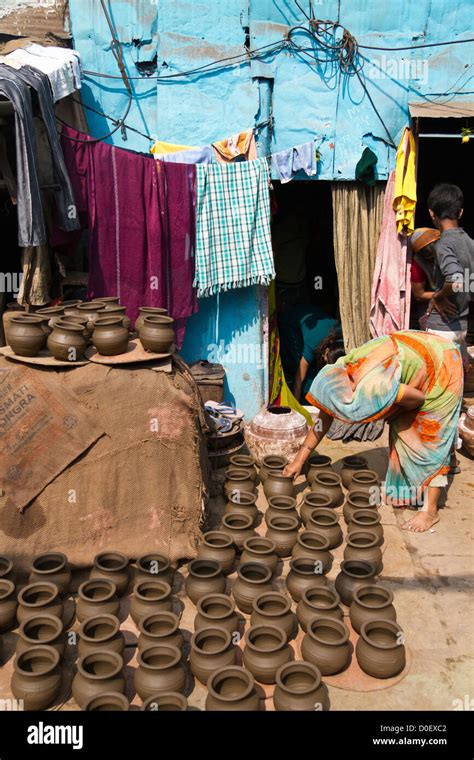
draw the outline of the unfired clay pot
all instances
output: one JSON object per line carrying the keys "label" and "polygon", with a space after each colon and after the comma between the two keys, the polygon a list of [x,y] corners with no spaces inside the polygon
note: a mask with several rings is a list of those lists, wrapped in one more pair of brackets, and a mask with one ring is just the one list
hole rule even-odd
{"label": "unfired clay pot", "polygon": [[137,625],[141,619],[153,613],[172,610],[172,593],[171,586],[163,580],[142,580],[135,584],[130,604],[130,614],[132,618]]}
{"label": "unfired clay pot", "polygon": [[352,626],[359,634],[362,624],[374,620],[396,620],[396,613],[393,603],[393,593],[388,589],[382,586],[367,585],[356,589],[353,594],[353,600],[349,609],[349,613]]}
{"label": "unfired clay pot", "polygon": [[282,593],[274,592],[265,592],[253,600],[250,624],[253,627],[261,625],[271,625],[276,627],[284,632],[287,642],[295,633],[297,626],[295,614],[291,611],[291,603],[288,597]]}
{"label": "unfired clay pot", "polygon": [[244,541],[242,554],[240,559],[242,564],[252,562],[263,565],[269,568],[273,574],[277,568],[279,559],[274,541],[267,537],[255,536]]}
{"label": "unfired clay pot", "polygon": [[396,676],[404,669],[406,662],[406,653],[403,641],[403,633],[397,623],[393,621],[381,619],[363,623],[361,627],[361,634],[357,642],[355,652],[358,663],[362,670],[375,678],[385,679]]}
{"label": "unfired clay pot", "polygon": [[291,662],[281,666],[276,675],[276,684],[273,696],[273,703],[276,711],[324,711],[329,710],[329,698],[326,686],[322,683],[321,674],[318,668],[311,662]]}
{"label": "unfired clay pot", "polygon": [[232,495],[238,495],[244,493],[255,493],[256,489],[255,482],[248,470],[230,467],[226,469],[224,489],[225,493],[228,498]]}
{"label": "unfired clay pot", "polygon": [[60,691],[61,683],[61,669],[59,665],[59,654],[53,647],[45,646],[34,646],[21,653],[14,661],[14,671],[11,681],[11,690],[14,697],[19,700],[23,700],[25,710],[31,711],[44,710],[52,704]]}
{"label": "unfired clay pot", "polygon": [[289,557],[297,540],[299,525],[298,518],[282,516],[270,518],[266,534],[266,536],[274,541],[277,553],[279,557]]}
{"label": "unfired clay pot", "polygon": [[174,324],[173,318],[163,315],[151,315],[145,317],[143,324],[140,328],[139,333],[140,340],[145,350],[157,353],[170,353],[175,341]]}
{"label": "unfired clay pot", "polygon": [[8,337],[10,346],[16,355],[26,357],[35,357],[46,344],[47,337],[41,325],[41,319],[29,315],[21,316],[11,317],[9,325]]}
{"label": "unfired clay pot", "polygon": [[303,659],[312,663],[318,667],[322,675],[330,675],[341,672],[350,664],[350,657],[349,630],[342,621],[331,618],[318,617],[308,623],[307,631],[302,641],[301,648]]}
{"label": "unfired clay pot", "polygon": [[352,477],[349,487],[349,492],[354,491],[363,491],[369,494],[372,498],[374,502],[378,504],[380,501],[380,481],[376,472],[372,470],[367,470],[363,469],[355,472]]}
{"label": "unfired clay pot", "polygon": [[287,516],[295,517],[300,520],[296,507],[296,500],[294,497],[286,496],[276,496],[268,498],[268,506],[264,514],[264,518],[268,527],[268,522],[272,517]]}
{"label": "unfired clay pot", "polygon": [[235,604],[233,599],[223,594],[213,594],[211,593],[201,598],[197,604],[197,614],[194,619],[194,626],[195,632],[204,628],[218,628],[228,632],[232,635],[239,630],[239,617],[235,609]]}
{"label": "unfired clay pot", "polygon": [[354,531],[347,535],[347,542],[344,551],[344,560],[365,560],[373,564],[376,569],[377,575],[381,572],[383,568],[382,552],[380,548],[378,539],[374,537],[372,533],[364,531]]}
{"label": "unfired clay pot", "polygon": [[191,561],[188,565],[188,575],[185,581],[185,588],[188,596],[196,605],[200,598],[210,593],[223,593],[226,588],[226,583],[222,568],[219,562],[215,560],[205,560],[197,559]]}
{"label": "unfired clay pot", "polygon": [[66,556],[59,552],[49,552],[37,556],[33,560],[32,565],[32,569],[29,576],[29,584],[44,581],[55,584],[61,594],[65,594],[68,592],[71,579],[71,570]]}
{"label": "unfired clay pot", "polygon": [[117,595],[122,596],[127,590],[130,578],[129,560],[125,555],[114,551],[105,551],[96,555],[94,559],[94,563],[89,576],[92,579],[102,578],[110,580],[115,584]]}
{"label": "unfired clay pot", "polygon": [[315,586],[311,586],[304,591],[296,609],[296,614],[298,621],[306,633],[308,625],[313,619],[321,617],[326,618],[333,618],[339,620],[343,620],[343,611],[340,605],[340,598],[337,592],[327,587]]}
{"label": "unfired clay pot", "polygon": [[113,356],[125,353],[128,350],[129,336],[128,330],[124,327],[122,317],[118,315],[102,316],[95,321],[94,328],[92,335],[92,342],[101,356]]}
{"label": "unfired clay pot", "polygon": [[282,472],[288,461],[286,457],[272,454],[271,455],[267,455],[262,458],[262,463],[259,472],[260,479],[263,484],[267,478],[270,472]]}
{"label": "unfired clay pot", "polygon": [[219,669],[213,673],[207,684],[208,694],[205,707],[206,711],[258,711],[260,707],[260,701],[252,674],[243,667],[232,666]]}
{"label": "unfired clay pot", "polygon": [[181,660],[181,651],[173,646],[162,644],[139,650],[137,657],[138,665],[134,675],[134,686],[140,698],[144,700],[151,696],[162,693],[174,692],[183,693],[186,686],[186,670]]}
{"label": "unfired clay pot", "polygon": [[233,514],[225,515],[224,513],[219,530],[227,534],[231,539],[238,552],[242,551],[243,545],[245,540],[256,535],[253,526],[252,519],[249,515]]}
{"label": "unfired clay pot", "polygon": [[162,694],[155,694],[145,700],[142,706],[142,711],[156,711],[160,712],[169,711],[187,711],[188,707],[187,700],[185,696],[176,692],[169,692]]}
{"label": "unfired clay pot", "polygon": [[349,487],[354,473],[368,468],[368,463],[366,458],[361,456],[349,456],[344,458],[341,473],[342,483],[347,490]]}
{"label": "unfired clay pot", "polygon": [[233,584],[232,593],[237,606],[241,611],[250,614],[252,610],[253,601],[264,592],[272,591],[272,573],[269,568],[257,563],[249,562],[239,566],[237,570],[238,576]]}
{"label": "unfired clay pot", "polygon": [[347,525],[351,521],[353,516],[357,510],[364,509],[373,509],[375,513],[377,510],[376,505],[371,503],[370,497],[367,493],[359,491],[353,491],[348,493],[343,509],[343,516]]}
{"label": "unfired clay pot", "polygon": [[0,555],[0,579],[5,579],[13,580],[14,574],[13,564],[12,560],[8,557],[4,555]]}
{"label": "unfired clay pot", "polygon": [[86,347],[86,342],[82,325],[62,320],[58,320],[54,326],[52,333],[47,337],[47,345],[48,349],[55,359],[62,361],[74,362],[80,360]]}
{"label": "unfired clay pot", "polygon": [[94,579],[83,582],[79,587],[76,613],[77,619],[81,622],[90,617],[94,617],[99,614],[108,614],[118,616],[120,608],[120,603],[116,594],[116,588],[114,583],[105,579]]}
{"label": "unfired clay pot", "polygon": [[284,631],[272,625],[267,624],[248,628],[245,638],[246,642],[242,656],[243,664],[259,683],[274,684],[276,680],[276,674],[280,667],[291,659],[292,651],[288,645],[286,635]]}
{"label": "unfired clay pot", "polygon": [[0,581],[0,632],[5,632],[14,626],[16,621],[16,615],[18,604],[15,592],[15,587],[13,582],[7,578],[2,578]]}
{"label": "unfired clay pot", "polygon": [[272,471],[270,470],[266,479],[263,484],[263,489],[266,497],[268,498],[280,496],[294,497],[295,493],[295,486],[292,476],[285,476],[282,471]]}
{"label": "unfired clay pot", "polygon": [[201,683],[206,684],[209,678],[215,670],[220,668],[234,665],[236,662],[236,648],[232,641],[232,637],[230,633],[219,628],[203,628],[194,633],[191,640],[190,665],[191,672]]}
{"label": "unfired clay pot", "polygon": [[307,530],[318,533],[324,536],[328,541],[328,549],[334,549],[341,545],[343,541],[343,535],[341,527],[339,523],[339,516],[333,509],[325,508],[317,508],[311,511],[310,517],[306,524]]}
{"label": "unfired clay pot", "polygon": [[181,651],[184,643],[183,633],[179,627],[179,617],[170,611],[162,611],[147,616],[139,620],[138,626],[140,633],[138,639],[138,648],[142,649],[159,644],[165,644],[177,647]]}
{"label": "unfired clay pot", "polygon": [[58,588],[53,584],[45,582],[37,582],[26,586],[22,588],[18,595],[17,619],[20,624],[39,613],[46,613],[61,618],[63,611],[63,605],[59,596]]}
{"label": "unfired clay pot", "polygon": [[158,580],[166,582],[172,587],[175,573],[175,569],[172,567],[170,559],[165,555],[158,553],[150,553],[138,558],[136,564],[137,569],[136,576],[136,580]]}
{"label": "unfired clay pot", "polygon": [[228,501],[225,510],[225,514],[232,514],[249,515],[252,520],[252,524],[255,525],[258,515],[258,510],[256,506],[257,496],[254,492],[237,491],[227,492],[227,497]]}
{"label": "unfired clay pot", "polygon": [[127,330],[127,334],[130,330],[131,322],[126,312],[126,307],[118,304],[108,304],[107,302],[105,311],[107,316],[121,316],[122,320],[123,327]]}
{"label": "unfired clay pot", "polygon": [[300,515],[305,527],[307,524],[310,516],[313,510],[317,508],[323,508],[327,509],[331,507],[332,502],[331,497],[323,493],[315,493],[311,491],[304,495],[302,503],[300,507]]}
{"label": "unfired clay pot", "polygon": [[75,307],[79,316],[87,316],[88,322],[87,327],[92,334],[95,321],[101,316],[105,316],[104,313],[107,305],[102,301],[97,301],[93,302],[83,302]]}
{"label": "unfired clay pot", "polygon": [[312,482],[311,489],[313,493],[321,493],[330,497],[330,504],[326,505],[329,507],[335,508],[341,504],[343,500],[343,493],[340,476],[333,472],[322,472],[316,474]]}
{"label": "unfired clay pot", "polygon": [[66,646],[66,637],[62,621],[56,616],[45,614],[39,614],[23,622],[20,626],[18,632],[18,639],[15,652],[17,657],[23,652],[34,646],[45,645],[53,647],[58,653],[61,658],[64,654]]}
{"label": "unfired clay pot", "polygon": [[143,325],[145,316],[166,316],[169,314],[165,308],[157,307],[139,307],[139,315],[135,323],[134,328],[138,334]]}
{"label": "unfired clay pot", "polygon": [[77,671],[72,682],[72,693],[75,701],[82,708],[90,699],[103,693],[117,692],[123,694],[125,693],[125,679],[122,672],[123,660],[121,656],[115,652],[102,650],[92,652],[80,658],[77,663]]}
{"label": "unfired clay pot", "polygon": [[314,531],[306,530],[300,533],[294,546],[292,552],[292,558],[302,557],[311,558],[316,570],[316,563],[320,563],[321,571],[324,575],[332,568],[333,556],[329,550],[329,539],[322,534]]}
{"label": "unfired clay pot", "polygon": [[94,696],[85,703],[82,709],[84,711],[110,711],[117,712],[129,710],[129,703],[127,697],[123,694],[110,692],[106,692],[97,696]]}
{"label": "unfired clay pot", "polygon": [[79,629],[78,656],[81,657],[96,651],[112,651],[123,656],[125,645],[124,635],[120,630],[120,623],[116,616],[108,614],[100,614],[83,621]]}
{"label": "unfired clay pot", "polygon": [[203,535],[201,544],[198,551],[197,559],[210,559],[219,561],[225,575],[232,571],[235,562],[236,552],[231,538],[225,533],[216,530],[207,532]]}
{"label": "unfired clay pot", "polygon": [[362,586],[375,584],[376,572],[375,567],[366,561],[358,560],[342,560],[340,567],[340,572],[337,576],[335,582],[335,587],[341,598],[341,602],[349,607],[353,600],[353,594],[356,589]]}
{"label": "unfired clay pot", "polygon": [[87,317],[80,316],[72,314],[65,314],[64,318],[61,321],[80,325],[83,329],[83,333],[82,333],[87,345],[91,344],[92,331],[89,329],[88,325],[89,323]]}
{"label": "unfired clay pot", "polygon": [[243,454],[235,454],[229,457],[230,465],[233,467],[246,470],[251,478],[255,481],[258,477],[257,470],[255,462],[251,456]]}
{"label": "unfired clay pot", "polygon": [[307,481],[310,487],[314,479],[315,475],[321,472],[334,472],[334,471],[331,465],[331,459],[329,456],[318,454],[312,454],[307,461],[306,476]]}
{"label": "unfired clay pot", "polygon": [[347,529],[348,535],[361,530],[372,534],[375,539],[377,539],[377,545],[380,546],[384,543],[384,535],[383,528],[381,524],[381,517],[377,510],[373,509],[356,509],[351,515],[351,520],[348,524]]}
{"label": "unfired clay pot", "polygon": [[104,303],[107,311],[115,306],[119,304],[119,296],[103,296],[101,297],[96,298],[98,299],[93,299],[93,303],[95,301],[101,302],[99,303]]}
{"label": "unfired clay pot", "polygon": [[315,561],[311,558],[303,557],[293,558],[290,562],[290,570],[286,578],[286,586],[293,600],[297,602],[300,600],[304,591],[309,588],[316,585],[327,586],[327,580],[325,575],[320,573],[320,565],[315,565]]}
{"label": "unfired clay pot", "polygon": [[[65,313],[65,308],[63,304],[51,307],[46,307],[39,309],[35,312],[35,316],[46,317],[48,318],[48,325],[51,332],[54,327],[57,321],[63,317]],[[77,304],[76,304],[74,308],[77,308]]]}

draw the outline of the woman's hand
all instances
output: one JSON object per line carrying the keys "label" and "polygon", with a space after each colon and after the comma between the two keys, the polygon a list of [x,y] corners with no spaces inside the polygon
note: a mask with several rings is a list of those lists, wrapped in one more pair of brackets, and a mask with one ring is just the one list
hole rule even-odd
{"label": "woman's hand", "polygon": [[298,454],[293,460],[292,462],[288,463],[285,467],[283,471],[283,475],[289,477],[296,478],[301,472],[304,466],[304,462]]}

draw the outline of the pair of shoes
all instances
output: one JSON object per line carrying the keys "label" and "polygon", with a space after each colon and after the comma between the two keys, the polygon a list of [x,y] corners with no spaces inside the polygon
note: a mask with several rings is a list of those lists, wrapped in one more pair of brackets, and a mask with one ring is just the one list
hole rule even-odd
{"label": "pair of shoes", "polygon": [[216,414],[232,420],[238,420],[243,419],[244,413],[229,402],[217,402],[209,399],[205,404],[205,409],[211,414]]}

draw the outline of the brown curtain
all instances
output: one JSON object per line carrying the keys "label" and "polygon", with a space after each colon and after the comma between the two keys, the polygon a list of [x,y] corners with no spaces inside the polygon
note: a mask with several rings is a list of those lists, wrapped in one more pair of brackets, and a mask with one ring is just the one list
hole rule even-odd
{"label": "brown curtain", "polygon": [[349,350],[370,340],[370,318],[371,291],[377,244],[380,232],[383,213],[385,182],[376,183],[372,188],[358,182],[332,182],[333,226],[333,237],[335,261],[338,279],[340,311],[343,331],[345,348]]}

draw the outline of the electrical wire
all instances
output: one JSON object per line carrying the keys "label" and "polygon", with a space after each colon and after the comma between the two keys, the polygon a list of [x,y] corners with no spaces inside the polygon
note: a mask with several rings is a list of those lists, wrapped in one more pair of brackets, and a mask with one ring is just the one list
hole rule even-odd
{"label": "electrical wire", "polygon": [[432,47],[444,46],[448,45],[470,43],[474,42],[474,38],[469,38],[467,39],[455,40],[431,43],[424,43],[420,45],[407,46],[399,47],[387,47],[371,46],[367,45],[359,44],[359,48],[364,49],[378,50],[385,51],[393,51],[414,50]]}

